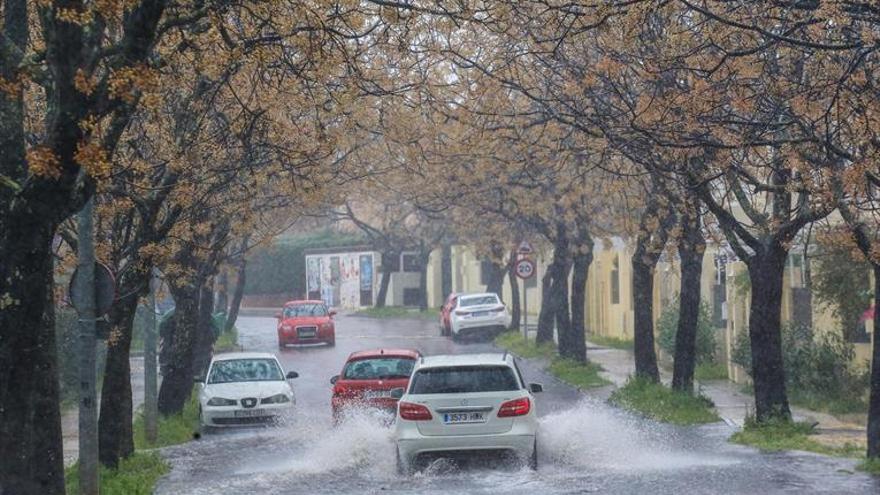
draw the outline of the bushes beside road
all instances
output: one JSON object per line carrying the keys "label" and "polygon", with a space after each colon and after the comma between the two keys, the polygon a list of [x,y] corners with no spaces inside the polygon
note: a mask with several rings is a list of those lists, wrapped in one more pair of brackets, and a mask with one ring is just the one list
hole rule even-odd
{"label": "bushes beside road", "polygon": [[664,422],[681,425],[705,424],[720,421],[720,417],[715,413],[712,401],[704,396],[697,394],[689,394],[671,389],[661,384],[638,378],[631,378],[624,386],[614,391],[609,400],[611,404],[640,413],[650,418]]}

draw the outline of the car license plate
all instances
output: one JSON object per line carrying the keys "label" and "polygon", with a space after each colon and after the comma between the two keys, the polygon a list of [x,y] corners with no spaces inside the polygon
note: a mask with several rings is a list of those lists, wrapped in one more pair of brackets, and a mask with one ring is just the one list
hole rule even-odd
{"label": "car license plate", "polygon": [[240,418],[241,417],[257,417],[265,415],[264,409],[249,409],[247,410],[238,410],[234,411],[234,417]]}
{"label": "car license plate", "polygon": [[443,420],[445,424],[455,424],[478,423],[482,423],[486,421],[483,412],[463,412],[459,413],[445,413]]}
{"label": "car license plate", "polygon": [[303,338],[313,338],[316,336],[316,332],[313,330],[299,330],[298,333],[298,337]]}
{"label": "car license plate", "polygon": [[363,399],[368,399],[385,398],[390,397],[390,390],[366,390],[363,394]]}
{"label": "car license plate", "polygon": [[471,315],[474,317],[483,317],[488,315],[489,314],[487,311],[484,311],[480,312],[475,312]]}

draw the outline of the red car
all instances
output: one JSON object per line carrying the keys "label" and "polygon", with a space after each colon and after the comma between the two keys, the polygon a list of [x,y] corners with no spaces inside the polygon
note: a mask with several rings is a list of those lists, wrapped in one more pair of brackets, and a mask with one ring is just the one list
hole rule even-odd
{"label": "red car", "polygon": [[450,315],[456,306],[457,294],[455,293],[450,293],[445,303],[440,309],[440,322],[441,336],[449,336],[451,333],[451,328]]}
{"label": "red car", "polygon": [[316,300],[304,300],[300,301],[291,301],[285,304],[281,312],[277,313],[278,325],[277,330],[279,347],[290,345],[325,343],[330,346],[335,345],[335,325],[333,319],[336,312],[328,309],[322,301]]}
{"label": "red car", "polygon": [[406,388],[415,363],[421,356],[419,351],[411,349],[375,349],[352,353],[348,358],[340,375],[332,376],[333,391],[331,405],[334,421],[338,421],[346,408],[357,407],[375,408],[396,414],[397,399],[391,396],[391,390],[397,388]]}

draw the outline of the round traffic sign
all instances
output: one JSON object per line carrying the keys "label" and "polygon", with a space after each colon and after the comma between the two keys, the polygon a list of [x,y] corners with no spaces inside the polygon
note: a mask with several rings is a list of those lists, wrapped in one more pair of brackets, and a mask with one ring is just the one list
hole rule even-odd
{"label": "round traffic sign", "polygon": [[516,262],[514,269],[517,276],[522,279],[527,279],[531,278],[535,275],[536,269],[535,263],[530,259],[526,258],[522,258]]}

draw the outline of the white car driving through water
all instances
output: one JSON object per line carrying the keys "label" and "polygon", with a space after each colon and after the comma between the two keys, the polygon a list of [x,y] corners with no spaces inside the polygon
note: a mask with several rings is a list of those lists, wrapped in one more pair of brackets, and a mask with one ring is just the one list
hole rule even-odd
{"label": "white car driving through water", "polygon": [[526,384],[512,355],[496,353],[490,354],[440,355],[421,358],[416,364],[407,390],[395,388],[394,395],[400,395],[395,429],[398,469],[403,473],[408,473],[426,456],[447,453],[465,453],[502,452],[513,453],[527,462],[533,469],[537,468],[537,421],[534,394],[544,390],[541,384]]}
{"label": "white car driving through water", "polygon": [[269,353],[254,353],[225,353],[214,356],[210,364],[205,379],[196,378],[200,384],[199,399],[201,425],[207,427],[219,427],[266,423],[291,411],[295,401],[293,389],[287,380],[298,377],[297,373],[292,371],[286,374],[275,356]]}
{"label": "white car driving through water", "polygon": [[502,332],[510,326],[512,318],[506,307],[496,293],[479,293],[477,294],[461,294],[457,296],[455,307],[451,309],[449,317],[450,329],[453,339],[458,340],[465,334],[488,331],[498,333]]}

